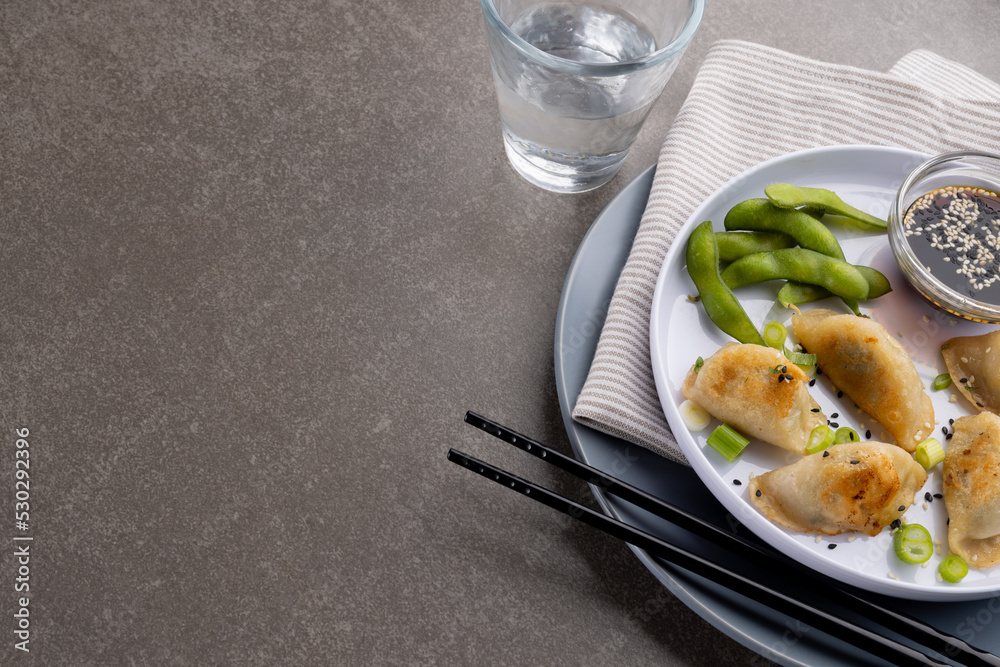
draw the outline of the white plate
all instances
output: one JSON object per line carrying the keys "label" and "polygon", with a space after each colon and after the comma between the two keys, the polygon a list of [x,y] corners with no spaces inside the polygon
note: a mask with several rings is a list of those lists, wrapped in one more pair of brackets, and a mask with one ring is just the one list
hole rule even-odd
{"label": "white plate", "polygon": [[[937,581],[937,565],[947,553],[946,513],[943,500],[924,501],[924,492],[941,493],[941,474],[939,465],[904,516],[907,521],[923,524],[941,545],[926,566],[904,564],[895,557],[888,529],[873,538],[860,534],[819,537],[792,532],[768,520],[748,498],[747,481],[751,477],[796,461],[800,456],[754,440],[735,463],[729,463],[705,444],[713,426],[693,434],[684,425],[678,411],[683,379],[698,355],[706,358],[731,339],[710,322],[702,307],[686,298],[696,290],[685,269],[684,248],[693,227],[708,219],[719,232],[726,212],[739,201],[764,196],[764,187],[776,181],[831,189],[853,206],[885,218],[893,197],[905,175],[928,156],[908,150],[865,146],[836,146],[804,151],[776,158],[745,172],[710,196],[690,217],[666,256],[653,297],[650,328],[653,374],[666,418],[686,457],[713,495],[741,522],[769,544],[810,567],[867,590],[903,598],[923,600],[956,600],[984,598],[1000,590],[1000,566],[985,570],[973,569],[959,585]],[[949,403],[955,387],[936,392],[929,389],[935,376],[946,371],[938,349],[946,339],[960,335],[973,335],[995,330],[995,326],[960,321],[932,307],[910,288],[894,262],[886,235],[835,227],[848,261],[872,266],[886,275],[894,290],[886,296],[862,304],[862,309],[894,335],[910,354],[934,404],[937,437],[948,446],[941,429],[950,419],[975,412],[963,397]],[[837,424],[855,428],[863,436],[869,428],[873,439],[888,439],[880,426],[845,398],[838,399],[825,375],[809,390],[828,416],[838,413]],[[737,296],[758,328],[771,319],[789,324],[792,312],[778,305],[774,283],[737,290]],[[829,299],[803,308],[823,307],[849,312],[838,300]]]}

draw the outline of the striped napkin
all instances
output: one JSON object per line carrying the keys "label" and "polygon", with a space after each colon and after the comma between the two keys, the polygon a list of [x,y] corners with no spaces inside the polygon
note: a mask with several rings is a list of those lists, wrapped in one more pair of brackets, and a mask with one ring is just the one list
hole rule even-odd
{"label": "striped napkin", "polygon": [[661,148],[650,196],[627,261],[617,283],[589,373],[572,413],[576,421],[648,448],[674,460],[687,463],[668,426],[657,395],[650,363],[649,318],[654,289],[662,262],[681,225],[704,199],[739,173],[770,158],[813,147],[853,144],[896,146],[931,153],[972,149],[1000,152],[1000,85],[961,65],[922,49],[906,55],[887,73],[815,61],[761,45],[738,41],[721,41],[712,46]]}

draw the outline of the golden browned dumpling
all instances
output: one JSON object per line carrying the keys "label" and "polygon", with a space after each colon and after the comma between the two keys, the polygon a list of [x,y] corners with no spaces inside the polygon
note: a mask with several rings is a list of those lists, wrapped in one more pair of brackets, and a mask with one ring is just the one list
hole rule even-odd
{"label": "golden browned dumpling", "polygon": [[1000,417],[990,412],[984,412],[974,416],[961,417],[954,422],[954,434],[948,445],[943,465],[944,474],[943,493],[949,517],[948,540],[951,551],[962,557],[971,567],[988,568],[1000,563]]}
{"label": "golden browned dumpling", "polygon": [[874,536],[902,515],[912,502],[915,494],[926,482],[927,472],[906,452],[894,445],[873,441],[835,445],[827,450],[810,455],[792,464],[755,477],[749,483],[750,498],[768,518],[793,531],[811,533],[837,534],[857,531]]}
{"label": "golden browned dumpling", "polygon": [[870,319],[823,309],[813,309],[793,316],[792,323],[795,335],[808,352],[817,355],[817,364],[823,373],[859,407],[880,423],[903,449],[912,453],[921,441],[931,435],[935,423],[932,403],[909,356],[898,342],[879,324]]}
{"label": "golden browned dumpling", "polygon": [[952,338],[942,347],[942,354],[955,388],[979,410],[987,410],[994,413],[1000,413],[1000,329],[984,335]]}
{"label": "golden browned dumpling", "polygon": [[804,455],[812,429],[826,423],[826,417],[807,391],[808,376],[775,349],[753,344],[728,343],[707,359],[699,370],[691,369],[682,386],[683,395],[703,408],[714,417],[746,435]]}

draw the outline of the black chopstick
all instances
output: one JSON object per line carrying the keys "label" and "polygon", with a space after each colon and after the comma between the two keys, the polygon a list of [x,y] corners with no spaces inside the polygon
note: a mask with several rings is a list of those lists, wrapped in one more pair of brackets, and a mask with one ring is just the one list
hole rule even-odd
{"label": "black chopstick", "polygon": [[967,665],[1000,667],[1000,657],[971,645],[964,640],[944,632],[908,615],[889,609],[858,595],[843,584],[821,573],[808,569],[800,563],[769,547],[749,540],[735,533],[738,523],[734,523],[732,531],[727,531],[693,514],[527,437],[470,410],[465,417],[466,422],[577,477],[691,532],[772,571],[777,566],[781,567],[781,577],[806,589],[816,591],[825,597],[913,641]]}
{"label": "black chopstick", "polygon": [[[662,517],[698,535],[769,568],[780,565],[782,578],[793,580],[810,590],[816,590],[830,599],[918,643],[970,665],[1000,665],[1000,658],[906,615],[887,609],[855,594],[830,578],[806,569],[798,563],[777,552],[719,528],[664,501],[539,443],[478,414],[469,411],[466,416],[467,422],[582,479]],[[495,475],[503,472],[490,466],[490,474]],[[634,544],[633,539],[615,535]],[[573,508],[571,516],[577,516],[578,510]],[[563,499],[554,502],[573,502]],[[504,472],[510,479],[517,479]]]}
{"label": "black chopstick", "polygon": [[829,634],[897,665],[941,665],[945,664],[900,643],[809,605],[664,541],[624,523],[597,512],[537,485],[454,449],[449,449],[448,459],[485,477],[622,540],[634,545],[689,571],[716,582],[744,596],[787,615],[822,629]]}

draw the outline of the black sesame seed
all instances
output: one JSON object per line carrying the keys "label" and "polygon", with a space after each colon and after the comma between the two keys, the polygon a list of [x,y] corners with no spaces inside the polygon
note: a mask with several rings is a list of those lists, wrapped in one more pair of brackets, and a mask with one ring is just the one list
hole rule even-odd
{"label": "black sesame seed", "polygon": [[811,409],[811,412],[816,413],[820,412],[820,408],[815,408]]}
{"label": "black sesame seed", "polygon": [[782,373],[786,373],[788,372],[788,368],[787,365],[783,365],[781,368]]}
{"label": "black sesame seed", "polygon": [[984,408],[983,404],[977,401],[976,404],[978,407],[983,408]]}
{"label": "black sesame seed", "polygon": [[742,485],[742,482],[738,479],[734,479],[733,482],[734,485],[738,486]]}
{"label": "black sesame seed", "polygon": [[831,550],[836,548],[837,546],[838,545],[834,543],[830,543],[827,548]]}
{"label": "black sesame seed", "polygon": [[829,426],[833,428],[839,428],[839,423],[835,422],[829,422]]}
{"label": "black sesame seed", "polygon": [[963,384],[968,382],[968,379],[966,378],[962,378],[958,381],[961,383],[963,383]]}
{"label": "black sesame seed", "polygon": [[831,415],[831,418],[837,418],[839,417],[839,413],[836,413],[836,412]]}
{"label": "black sesame seed", "polygon": [[859,464],[861,462],[858,460],[852,460],[849,462],[853,465]]}
{"label": "black sesame seed", "polygon": [[814,386],[816,381],[815,379],[811,379],[808,384],[810,385],[808,386]]}
{"label": "black sesame seed", "polygon": [[823,457],[828,457],[830,454],[831,453],[827,450],[825,450],[823,454]]}
{"label": "black sesame seed", "polygon": [[942,433],[945,435],[947,435],[948,431],[947,427],[942,427]]}
{"label": "black sesame seed", "polygon": [[899,512],[901,512],[905,511],[905,505],[900,505],[898,509]]}
{"label": "black sesame seed", "polygon": [[758,489],[755,494],[757,497],[761,497],[762,493],[761,490]]}
{"label": "black sesame seed", "polygon": [[925,492],[924,497],[925,501],[929,502],[933,502],[933,497],[930,492]]}
{"label": "black sesame seed", "polygon": [[953,433],[949,433],[945,435],[945,439],[948,440],[949,440],[953,437]]}
{"label": "black sesame seed", "polygon": [[839,398],[843,397],[843,391],[838,391],[837,393],[837,397]]}
{"label": "black sesame seed", "polygon": [[933,497],[937,499],[942,499],[943,497],[944,496],[940,493],[936,493],[932,495],[934,496]]}
{"label": "black sesame seed", "polygon": [[954,419],[952,418],[948,421],[949,425],[953,425],[954,423]]}
{"label": "black sesame seed", "polygon": [[871,438],[871,430],[869,429],[870,430],[866,430],[866,436],[865,434],[866,440],[870,440]]}
{"label": "black sesame seed", "polygon": [[899,519],[895,519],[890,525],[890,529],[894,529],[892,530],[898,529],[901,525],[901,520]]}
{"label": "black sesame seed", "polygon": [[821,375],[822,373],[821,369],[817,367],[816,369],[816,373],[817,375]]}

